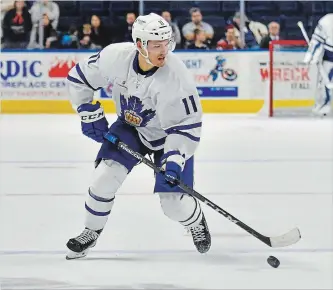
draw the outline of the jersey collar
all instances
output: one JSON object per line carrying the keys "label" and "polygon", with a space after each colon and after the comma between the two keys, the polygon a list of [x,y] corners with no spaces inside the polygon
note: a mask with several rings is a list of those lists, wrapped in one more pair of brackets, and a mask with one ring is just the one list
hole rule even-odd
{"label": "jersey collar", "polygon": [[151,69],[145,72],[140,69],[139,65],[139,61],[138,56],[139,56],[139,52],[136,52],[135,59],[134,57],[133,64],[133,70],[138,74],[145,75],[145,78],[152,76],[158,69],[158,67],[154,67]]}

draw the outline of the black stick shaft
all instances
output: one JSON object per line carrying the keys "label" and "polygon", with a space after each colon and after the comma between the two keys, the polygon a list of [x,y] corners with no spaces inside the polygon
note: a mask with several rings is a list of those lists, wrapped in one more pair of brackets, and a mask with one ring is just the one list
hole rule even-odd
{"label": "black stick shaft", "polygon": [[[179,180],[177,185],[187,193],[191,195],[196,198],[210,207],[215,211],[222,215],[230,221],[237,225],[267,245],[271,247],[270,238],[265,236],[261,234],[244,223],[208,199],[202,195]],[[153,169],[155,173],[159,173],[164,172],[159,168],[152,162],[137,152],[128,147],[128,145],[118,140],[118,138],[108,133],[105,137],[109,141],[114,144],[120,149],[125,151],[134,157],[141,162]]]}

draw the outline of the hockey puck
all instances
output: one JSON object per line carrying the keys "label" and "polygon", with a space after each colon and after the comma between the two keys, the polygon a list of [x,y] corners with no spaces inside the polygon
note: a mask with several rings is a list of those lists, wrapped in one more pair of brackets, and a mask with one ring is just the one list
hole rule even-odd
{"label": "hockey puck", "polygon": [[269,256],[267,260],[268,264],[274,268],[278,268],[280,264],[280,262],[277,258],[273,256]]}

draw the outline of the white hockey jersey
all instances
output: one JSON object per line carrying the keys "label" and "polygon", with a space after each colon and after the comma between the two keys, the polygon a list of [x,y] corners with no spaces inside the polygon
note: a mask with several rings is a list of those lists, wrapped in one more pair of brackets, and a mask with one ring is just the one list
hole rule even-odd
{"label": "white hockey jersey", "polygon": [[123,121],[135,127],[143,144],[152,150],[159,150],[164,148],[164,153],[177,150],[187,159],[193,155],[200,140],[202,120],[202,109],[196,87],[192,76],[182,61],[172,52],[168,53],[166,62],[163,67],[154,69],[144,76],[139,73],[138,60],[138,53],[133,43],[119,43],[109,45],[100,52],[85,59],[72,68],[67,78],[69,87],[70,99],[74,108],[82,104],[92,102],[94,91],[112,85],[112,97],[116,104],[116,111],[119,118]]}
{"label": "white hockey jersey", "polygon": [[310,61],[317,62],[326,61],[333,62],[333,13],[329,13],[324,16],[319,20],[311,39],[309,47],[307,52],[305,56],[304,62],[309,63]]}

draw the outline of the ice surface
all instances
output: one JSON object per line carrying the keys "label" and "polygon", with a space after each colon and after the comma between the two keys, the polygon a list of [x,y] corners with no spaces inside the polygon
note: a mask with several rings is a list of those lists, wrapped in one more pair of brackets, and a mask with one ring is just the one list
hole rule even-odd
{"label": "ice surface", "polygon": [[[114,207],[108,223],[97,245],[86,259],[71,261],[65,260],[67,240],[82,231],[85,198],[99,145],[81,135],[79,118],[74,115],[1,115],[0,120],[0,289],[333,289],[333,120],[279,119],[263,119],[246,116],[223,117],[218,115],[205,115],[202,140],[197,154],[195,176],[196,180],[195,189],[263,234],[271,236],[282,234],[296,226],[301,229],[302,240],[289,248],[271,249],[207,207],[203,207],[212,235],[212,246],[209,254],[201,255],[195,251],[190,236],[184,236],[182,228],[164,216],[160,208],[158,197],[153,195],[153,172],[143,165],[136,167],[117,194]],[[265,260],[271,255],[276,256],[282,262],[278,269],[271,268]],[[114,120],[115,116],[110,115],[109,119]]]}

